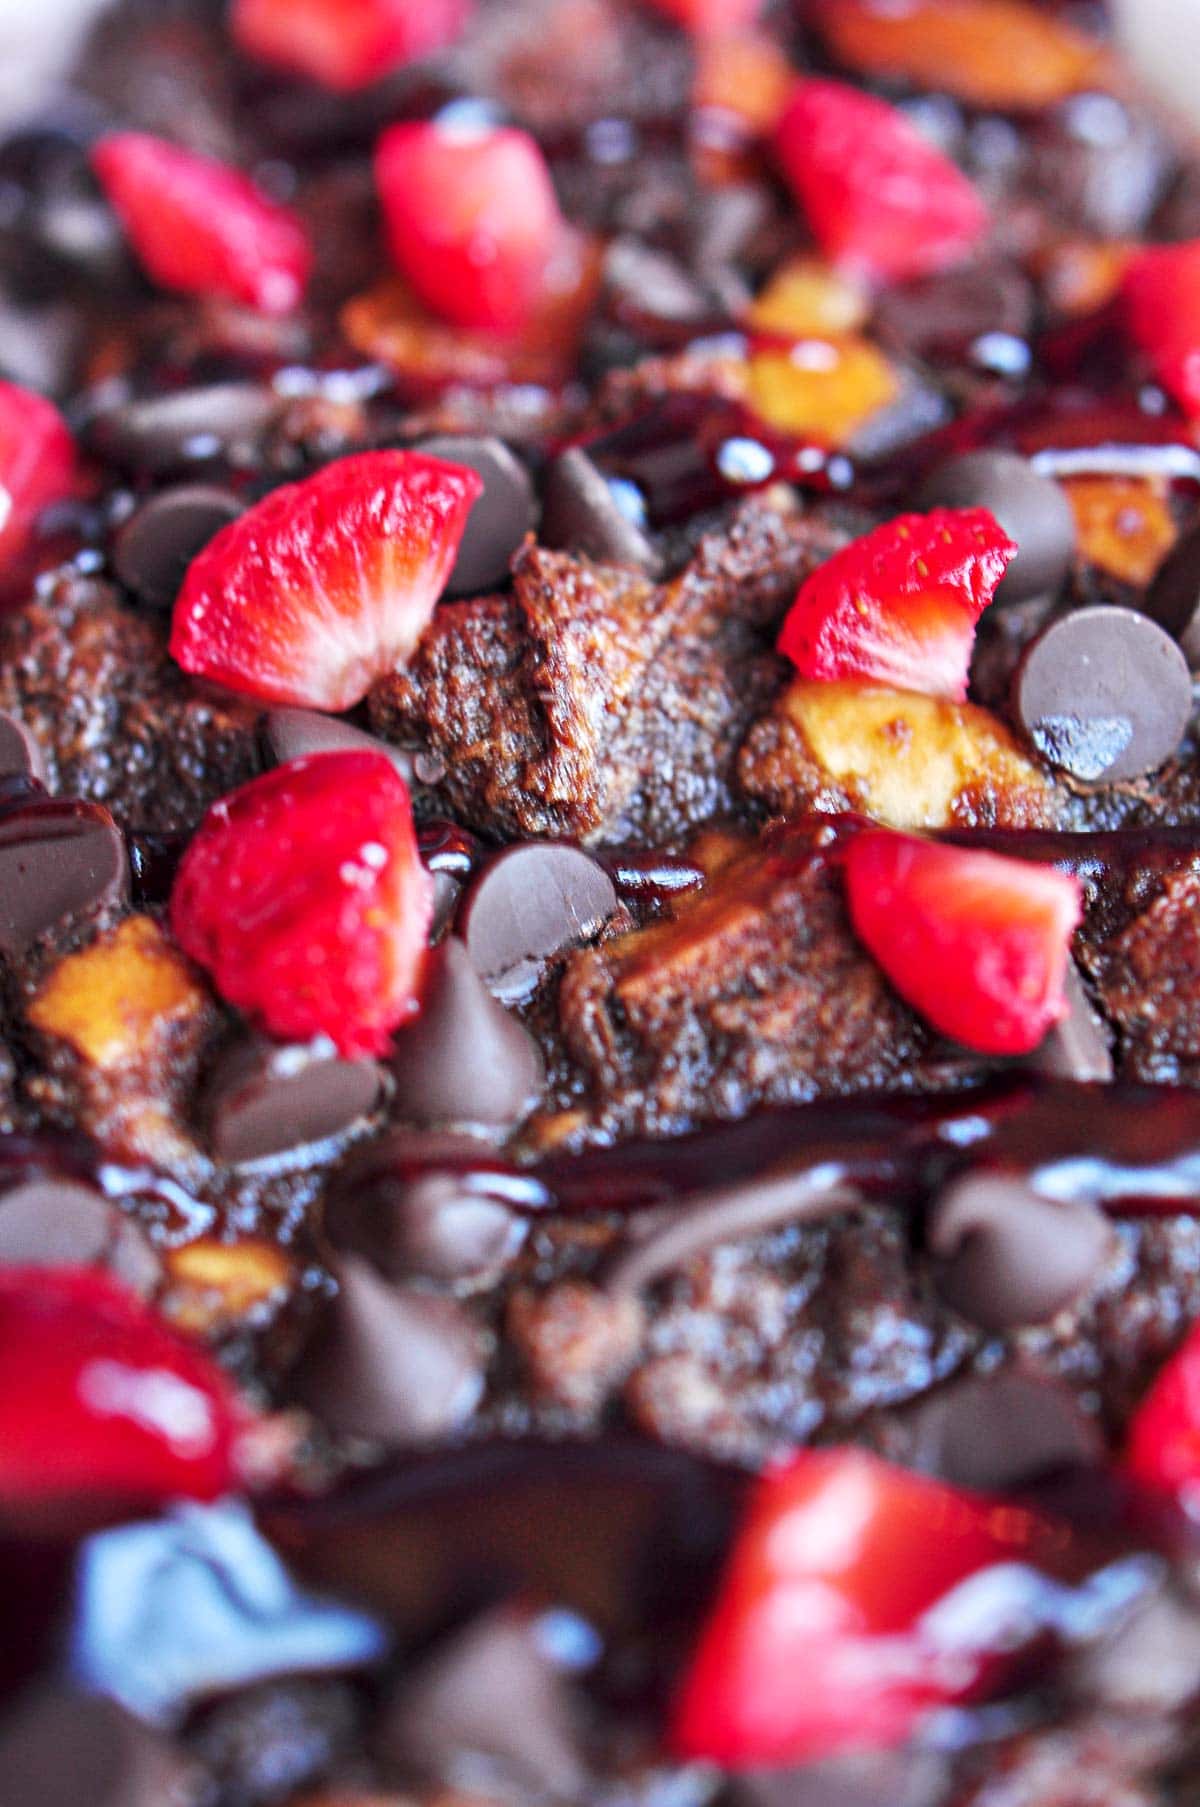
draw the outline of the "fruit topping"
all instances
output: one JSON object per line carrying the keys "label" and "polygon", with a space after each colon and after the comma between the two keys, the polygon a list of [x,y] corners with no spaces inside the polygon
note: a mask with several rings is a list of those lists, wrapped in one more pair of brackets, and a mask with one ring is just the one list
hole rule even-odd
{"label": "fruit topping", "polygon": [[1134,1475],[1147,1486],[1176,1493],[1186,1508],[1193,1511],[1200,1505],[1200,1326],[1196,1326],[1160,1371],[1135,1414],[1128,1434],[1127,1461]]}
{"label": "fruit topping", "polygon": [[936,467],[922,485],[917,502],[923,508],[985,508],[1018,549],[994,597],[998,606],[1057,593],[1070,572],[1076,550],[1077,534],[1076,518],[1062,486],[1015,452],[989,448],[954,456]]}
{"label": "fruit topping", "polygon": [[799,82],[776,131],[777,154],[824,253],[852,270],[885,281],[900,281],[945,269],[960,260],[987,233],[987,209],[969,180],[892,105],[841,83],[817,80]]}
{"label": "fruit topping", "polygon": [[803,677],[820,680],[863,678],[894,687],[963,700],[977,622],[991,601],[1017,548],[985,509],[937,509],[927,515],[904,515],[884,524],[838,552],[805,580],[780,632],[779,647]]}
{"label": "fruit topping", "polygon": [[384,1052],[392,1030],[415,1012],[432,906],[432,882],[419,860],[407,788],[389,760],[379,753],[326,753],[291,762],[253,781],[213,807],[184,856],[171,897],[171,926],[182,947],[210,972],[222,994],[276,1037],[304,1041],[324,1033],[347,1059]]}
{"label": "fruit topping", "polygon": [[454,43],[473,12],[472,0],[234,0],[229,24],[237,45],[251,56],[301,74],[335,91],[351,92],[374,83],[405,64]]}
{"label": "fruit topping", "polygon": [[763,0],[649,0],[655,9],[686,28],[691,33],[700,37],[734,33],[754,23],[763,6]]}
{"label": "fruit topping", "polygon": [[0,1509],[61,1502],[101,1515],[114,1504],[143,1504],[175,1497],[213,1499],[236,1480],[235,1441],[241,1415],[228,1381],[204,1355],[177,1337],[128,1290],[94,1269],[0,1268]]}
{"label": "fruit topping", "polygon": [[1031,1052],[1066,1013],[1065,981],[1072,934],[1081,917],[1081,888],[1076,878],[1052,868],[988,852],[939,845],[903,835],[872,829],[850,841],[845,857],[847,897],[853,926],[898,991],[934,1028],[982,1054],[1015,1055]]}
{"label": "fruit topping", "polygon": [[568,238],[544,156],[532,136],[514,129],[466,129],[419,121],[394,126],[381,138],[376,155],[376,175],[385,215],[388,244],[395,263],[419,297],[433,312],[457,326],[514,334],[530,323],[550,284],[550,265]]}
{"label": "fruit topping", "polygon": [[868,341],[858,337],[825,338],[803,338],[785,350],[758,350],[749,358],[748,401],[764,423],[807,441],[837,447],[849,442],[861,427],[900,396],[900,383],[886,357]]}
{"label": "fruit topping", "polygon": [[960,1606],[971,1578],[1000,1567],[1036,1568],[1061,1555],[1061,1533],[1034,1512],[964,1492],[886,1464],[865,1452],[839,1449],[803,1452],[765,1475],[758,1483],[683,1687],[674,1720],[673,1743],[680,1756],[714,1760],[736,1769],[803,1764],[843,1749],[884,1748],[907,1741],[926,1712],[979,1695],[1002,1675],[1003,1665],[987,1634]]}
{"label": "fruit topping", "polygon": [[475,472],[412,452],[381,451],[340,459],[299,483],[276,490],[219,533],[191,565],[174,613],[171,651],[184,669],[266,701],[343,711],[360,701],[373,682],[404,661],[423,632],[454,564],[468,515],[484,486]]}
{"label": "fruit topping", "polygon": [[40,511],[70,495],[75,472],[75,448],[71,434],[56,408],[40,395],[11,383],[0,382],[0,564],[7,562],[22,550]]}
{"label": "fruit topping", "polygon": [[1122,290],[1127,328],[1136,346],[1145,354],[1158,381],[1188,415],[1200,415],[1200,238],[1181,243],[1145,248],[1133,255],[1125,268]]}
{"label": "fruit topping", "polygon": [[231,299],[268,314],[286,314],[303,300],[312,262],[312,251],[302,224],[290,211],[267,198],[244,175],[222,163],[146,134],[125,131],[103,137],[91,152],[94,169],[142,265],[158,285],[187,293]]}

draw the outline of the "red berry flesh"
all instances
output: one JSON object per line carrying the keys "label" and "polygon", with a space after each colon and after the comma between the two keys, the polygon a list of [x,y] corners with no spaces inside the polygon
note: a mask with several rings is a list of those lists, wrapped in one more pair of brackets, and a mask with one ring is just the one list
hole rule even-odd
{"label": "red berry flesh", "polygon": [[676,22],[696,37],[709,37],[735,33],[755,23],[763,9],[763,0],[649,0],[655,9]]}
{"label": "red berry flesh", "polygon": [[0,382],[0,567],[23,549],[38,515],[52,503],[65,499],[73,490],[76,468],[76,452],[71,433],[55,407],[40,395],[10,383]]}
{"label": "red berry flesh", "polygon": [[311,270],[312,252],[304,227],[290,211],[266,198],[245,176],[221,163],[146,134],[125,131],[102,138],[92,150],[93,167],[147,275],[164,288],[202,296],[227,298],[267,314],[286,314],[301,303]]}
{"label": "red berry flesh", "polygon": [[1128,1464],[1135,1477],[1150,1488],[1172,1492],[1193,1515],[1200,1515],[1200,1326],[1194,1326],[1185,1341],[1163,1367],[1134,1415],[1129,1434],[1127,1453]]}
{"label": "red berry flesh", "polygon": [[209,972],[222,995],[278,1039],[304,1041],[325,1034],[348,1059],[384,1053],[393,1030],[416,1011],[433,905],[433,883],[419,859],[408,790],[387,756],[369,751],[324,753],[292,761],[240,788],[210,809],[182,860],[170,902],[171,927],[181,947]]}
{"label": "red berry flesh", "polygon": [[1130,337],[1148,359],[1158,381],[1178,405],[1191,416],[1200,416],[1200,239],[1144,249],[1131,258],[1123,277],[1123,295],[1126,321]]}
{"label": "red berry flesh", "polygon": [[464,29],[473,11],[472,0],[235,0],[229,21],[235,41],[247,54],[308,77],[329,89],[348,93],[374,83],[400,67],[453,43]]}

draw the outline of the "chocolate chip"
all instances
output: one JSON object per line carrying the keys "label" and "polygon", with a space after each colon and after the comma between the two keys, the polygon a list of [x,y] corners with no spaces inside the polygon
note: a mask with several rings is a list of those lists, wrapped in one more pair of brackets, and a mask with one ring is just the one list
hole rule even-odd
{"label": "chocolate chip", "polygon": [[978,1171],[952,1182],[932,1206],[927,1226],[927,1244],[937,1260],[938,1289],[955,1309],[985,1330],[998,1331],[1048,1321],[1088,1289],[1113,1247],[1113,1228],[1102,1212],[1088,1202],[1051,1200],[1035,1193],[1023,1178],[1003,1172]]}
{"label": "chocolate chip", "polygon": [[1200,522],[1181,536],[1162,562],[1145,595],[1141,605],[1145,612],[1178,641],[1191,667],[1195,670],[1200,664]]}
{"label": "chocolate chip", "polygon": [[387,756],[407,783],[411,783],[414,775],[412,755],[336,716],[329,716],[301,708],[280,706],[269,711],[263,721],[263,729],[269,753],[279,763],[317,753],[348,751],[375,751]]}
{"label": "chocolate chip", "polygon": [[250,1162],[338,1136],[374,1109],[380,1097],[382,1075],[374,1060],[342,1060],[330,1049],[305,1045],[281,1045],[259,1040],[244,1040],[228,1049],[211,1075],[207,1095],[211,1148],[216,1159],[230,1164]]}
{"label": "chocolate chip", "polygon": [[541,1053],[531,1034],[495,1000],[478,974],[465,944],[452,936],[432,955],[421,1016],[396,1034],[390,1064],[396,1083],[396,1114],[416,1124],[467,1122],[509,1128],[529,1112],[541,1093],[545,1074]]}
{"label": "chocolate chip", "polygon": [[388,1770],[452,1783],[464,1773],[464,1765],[495,1778],[496,1787],[479,1786],[478,1792],[522,1799],[576,1799],[586,1782],[586,1769],[572,1717],[572,1704],[566,1682],[543,1647],[536,1618],[514,1605],[491,1611],[439,1646],[414,1674],[405,1679],[382,1711],[379,1752]]}
{"label": "chocolate chip", "polygon": [[243,507],[234,495],[217,487],[197,484],[176,486],[155,496],[138,508],[119,531],[113,546],[113,565],[121,581],[150,607],[168,612],[173,607],[189,564],[220,530],[239,517]]}
{"label": "chocolate chip", "polygon": [[95,1190],[80,1183],[52,1177],[34,1177],[0,1195],[0,1265],[73,1266],[101,1266],[113,1274],[144,1297],[154,1291],[161,1273],[159,1259],[140,1227]]}
{"label": "chocolate chip", "polygon": [[554,459],[546,472],[543,489],[543,511],[539,537],[542,544],[589,557],[597,562],[631,566],[654,576],[661,562],[643,528],[622,508],[616,491],[584,451],[575,447]]}
{"label": "chocolate chip", "polygon": [[1105,1442],[1098,1425],[1083,1412],[1070,1389],[1048,1377],[1012,1368],[958,1380],[934,1393],[905,1416],[900,1455],[905,1464],[951,1484],[986,1491],[1016,1490],[1064,1469],[1097,1466],[1104,1460]]}
{"label": "chocolate chip", "polygon": [[949,1807],[952,1777],[949,1756],[936,1750],[911,1748],[897,1751],[863,1751],[829,1758],[794,1769],[780,1768],[746,1772],[730,1778],[730,1797],[734,1807]]}
{"label": "chocolate chip", "polygon": [[1188,723],[1192,705],[1191,677],[1181,650],[1161,627],[1132,608],[1101,606],[1077,610],[1053,622],[1029,645],[1014,682],[1014,707],[1031,742],[1051,764],[1086,782],[1128,780],[1156,770],[1176,751]]}
{"label": "chocolate chip", "polygon": [[1032,286],[1020,271],[1007,264],[975,264],[886,289],[880,297],[874,318],[878,334],[919,357],[936,360],[966,355],[983,339],[996,335],[1024,342],[1034,326],[1035,300]]}
{"label": "chocolate chip", "polygon": [[11,960],[21,957],[39,935],[61,922],[106,905],[116,905],[128,897],[129,871],[123,839],[107,810],[96,804],[46,802],[29,805],[0,819],[0,948]]}
{"label": "chocolate chip", "polygon": [[409,1444],[447,1435],[472,1415],[483,1388],[483,1342],[466,1309],[455,1300],[392,1286],[354,1256],[345,1256],[337,1267],[338,1294],[293,1378],[295,1396],[334,1432],[391,1443]]}
{"label": "chocolate chip", "polygon": [[534,991],[548,960],[558,953],[591,940],[618,908],[617,892],[607,871],[581,850],[566,843],[530,842],[507,849],[490,862],[474,880],[465,903],[462,932],[474,966],[492,992],[502,1003],[516,1003]]}
{"label": "chocolate chip", "polygon": [[499,438],[441,435],[420,441],[419,450],[432,456],[475,470],[484,482],[484,492],[472,508],[445,593],[450,597],[480,595],[508,581],[510,559],[537,522],[537,504],[531,476],[522,461]]}
{"label": "chocolate chip", "polygon": [[181,1807],[200,1798],[201,1774],[178,1748],[108,1699],[46,1684],[21,1699],[0,1719],[0,1798],[23,1807],[85,1807]]}
{"label": "chocolate chip", "polygon": [[30,777],[44,784],[46,777],[45,764],[41,749],[28,728],[20,718],[8,711],[0,710],[0,778],[14,777]]}
{"label": "chocolate chip", "polygon": [[128,468],[162,475],[220,457],[236,465],[254,460],[261,439],[283,407],[280,397],[269,386],[247,382],[230,382],[169,392],[112,406],[93,419],[88,432],[101,451]]}
{"label": "chocolate chip", "polygon": [[1112,1712],[1146,1718],[1177,1714],[1200,1696],[1200,1616],[1194,1602],[1166,1585],[1159,1586],[1140,1602],[1100,1644],[1075,1656],[1068,1664],[1065,1679],[1073,1696]]}
{"label": "chocolate chip", "polygon": [[1037,472],[1027,460],[1011,452],[988,450],[961,454],[936,468],[922,485],[916,502],[920,508],[981,506],[989,510],[1019,548],[997,593],[997,602],[1015,602],[1058,590],[1068,574],[1075,551],[1077,532],[1074,514],[1064,491],[1053,479]]}
{"label": "chocolate chip", "polygon": [[691,261],[697,269],[705,272],[744,261],[755,237],[764,229],[771,217],[771,200],[766,188],[751,184],[730,184],[715,188],[701,188],[694,195],[687,222]]}
{"label": "chocolate chip", "polygon": [[611,240],[604,257],[602,278],[609,302],[617,314],[702,328],[722,312],[702,283],[696,281],[674,257],[631,236],[623,234]]}
{"label": "chocolate chip", "polygon": [[1031,1068],[1050,1077],[1084,1082],[1109,1083],[1115,1078],[1111,1036],[1104,1022],[1093,1006],[1074,962],[1068,965],[1065,990],[1069,1014],[1052,1029],[1028,1062]]}

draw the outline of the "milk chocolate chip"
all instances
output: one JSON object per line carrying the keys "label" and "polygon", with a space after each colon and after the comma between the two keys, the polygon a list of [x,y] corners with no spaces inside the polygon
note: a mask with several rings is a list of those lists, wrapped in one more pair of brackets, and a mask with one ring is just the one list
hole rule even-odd
{"label": "milk chocolate chip", "polygon": [[927,1228],[927,1244],[937,1260],[938,1289],[954,1308],[985,1330],[998,1331],[1048,1321],[1087,1290],[1113,1247],[1113,1229],[1105,1215],[1094,1205],[1077,1201],[1056,1201],[1037,1195],[1022,1177],[1000,1171],[978,1171],[952,1182],[932,1206]]}
{"label": "milk chocolate chip", "polygon": [[998,603],[1012,603],[1059,590],[1068,573],[1076,546],[1076,520],[1064,490],[1052,479],[1037,472],[1027,460],[1008,451],[982,450],[955,457],[937,468],[921,487],[916,504],[920,509],[986,507],[1019,548],[996,595]]}
{"label": "milk chocolate chip", "polygon": [[96,804],[48,801],[23,807],[0,820],[0,949],[11,959],[18,959],[41,934],[63,921],[107,905],[116,905],[129,895],[129,867],[123,838],[108,811]]}
{"label": "milk chocolate chip", "polygon": [[49,1176],[32,1177],[0,1196],[0,1265],[101,1266],[142,1296],[153,1292],[161,1273],[159,1259],[141,1228],[101,1194],[80,1182]]}
{"label": "milk chocolate chip", "polygon": [[474,965],[465,943],[450,936],[432,957],[421,1017],[400,1029],[394,1040],[390,1066],[396,1081],[396,1110],[403,1119],[419,1124],[470,1122],[507,1128],[525,1116],[540,1096],[544,1074],[541,1054],[531,1034],[494,999]]}
{"label": "milk chocolate chip", "polygon": [[543,545],[580,554],[599,562],[630,566],[655,576],[661,561],[643,529],[620,505],[615,491],[585,451],[575,447],[554,459],[546,472],[543,489],[543,513],[539,537]]}
{"label": "milk chocolate chip", "polygon": [[376,1107],[383,1079],[375,1061],[338,1059],[332,1049],[246,1040],[227,1049],[210,1077],[208,1092],[212,1153],[222,1162],[242,1164],[338,1136]]}
{"label": "milk chocolate chip", "polygon": [[422,440],[417,449],[424,453],[474,470],[482,480],[485,488],[471,510],[445,594],[451,597],[479,595],[504,584],[508,580],[510,559],[537,522],[537,504],[532,480],[526,467],[504,442],[495,437],[443,435]]}
{"label": "milk chocolate chip", "polygon": [[495,997],[503,1003],[517,1003],[535,989],[548,960],[561,951],[590,941],[619,907],[615,886],[606,870],[581,850],[566,843],[530,842],[504,850],[478,874],[467,896],[461,930],[473,964]]}

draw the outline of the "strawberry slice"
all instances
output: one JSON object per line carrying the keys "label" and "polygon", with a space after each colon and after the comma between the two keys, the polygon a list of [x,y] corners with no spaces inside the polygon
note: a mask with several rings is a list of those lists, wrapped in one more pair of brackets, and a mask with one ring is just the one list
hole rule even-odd
{"label": "strawberry slice", "polygon": [[958,1631],[951,1648],[932,1611],[959,1585],[997,1565],[1061,1566],[1066,1540],[1061,1528],[1025,1509],[990,1501],[893,1467],[862,1451],[843,1448],[801,1453],[759,1480],[678,1701],[671,1740],[678,1755],[742,1769],[807,1763],[847,1749],[883,1748],[905,1742],[930,1709],[977,1696],[996,1683],[1004,1671],[1003,1658]]}
{"label": "strawberry slice", "polygon": [[279,1039],[305,1041],[325,1034],[347,1058],[379,1054],[386,1050],[392,1030],[415,1012],[432,911],[433,883],[419,860],[408,790],[388,757],[369,750],[325,753],[291,761],[244,786],[211,808],[181,862],[169,905],[172,931],[182,948],[210,972],[221,994]]}
{"label": "strawberry slice", "polygon": [[312,252],[305,229],[293,213],[265,197],[245,176],[221,163],[146,134],[127,132],[104,136],[92,150],[92,164],[133,248],[150,277],[162,287],[187,293],[232,299],[266,314],[283,314],[295,308],[303,298],[312,265]]}
{"label": "strawberry slice", "polygon": [[1188,415],[1200,416],[1200,238],[1184,242],[1145,249],[1132,256],[1124,271],[1122,291],[1127,329],[1135,345],[1146,355],[1160,384]]}
{"label": "strawberry slice", "polygon": [[1127,1463],[1134,1476],[1148,1487],[1173,1493],[1194,1516],[1200,1511],[1200,1325],[1195,1325],[1180,1348],[1164,1365],[1132,1419],[1127,1446]]}
{"label": "strawberry slice", "polygon": [[40,395],[10,383],[0,382],[0,566],[22,551],[38,515],[53,502],[67,498],[73,487],[77,457],[72,435],[56,408]]}
{"label": "strawberry slice", "polygon": [[374,83],[400,67],[455,42],[473,13],[472,0],[234,0],[229,24],[236,43],[246,54],[306,76],[332,90],[349,93]]}
{"label": "strawberry slice", "polygon": [[802,585],[781,629],[778,646],[805,679],[864,679],[897,688],[964,700],[977,622],[992,600],[1017,548],[985,508],[939,510],[897,517],[858,539],[817,568]]}
{"label": "strawberry slice", "polygon": [[341,458],[300,483],[275,490],[220,532],[191,564],[175,607],[170,650],[183,669],[262,700],[340,712],[359,702],[373,683],[408,656],[428,623],[454,562],[471,507],[483,491],[476,472],[413,452],[383,451]]}
{"label": "strawberry slice", "polygon": [[418,296],[434,313],[461,327],[513,334],[527,325],[546,292],[550,263],[566,232],[544,156],[532,136],[514,129],[456,128],[435,123],[398,124],[383,135],[376,151],[376,178],[385,213],[388,244],[394,262]]}
{"label": "strawberry slice", "polygon": [[763,8],[763,0],[650,0],[654,8],[698,37],[708,37],[735,33],[756,22]]}
{"label": "strawberry slice", "polygon": [[962,260],[988,231],[987,209],[967,177],[911,125],[901,112],[880,99],[838,82],[816,80],[799,83],[777,127],[776,151],[787,178],[805,210],[810,227],[827,256],[857,273],[893,283],[937,272]]}
{"label": "strawberry slice", "polygon": [[1064,989],[1071,939],[1082,913],[1079,881],[1052,868],[992,853],[939,844],[902,834],[872,829],[852,838],[845,851],[846,888],[853,926],[899,993],[937,1030],[971,1048],[987,1054],[1016,1055],[1031,1052],[1066,1011]]}
{"label": "strawberry slice", "polygon": [[247,1419],[225,1375],[203,1353],[180,1339],[155,1313],[113,1279],[93,1269],[0,1268],[0,1512],[64,1505],[92,1520],[119,1506],[141,1506],[178,1496],[212,1500],[236,1482],[235,1443]]}

